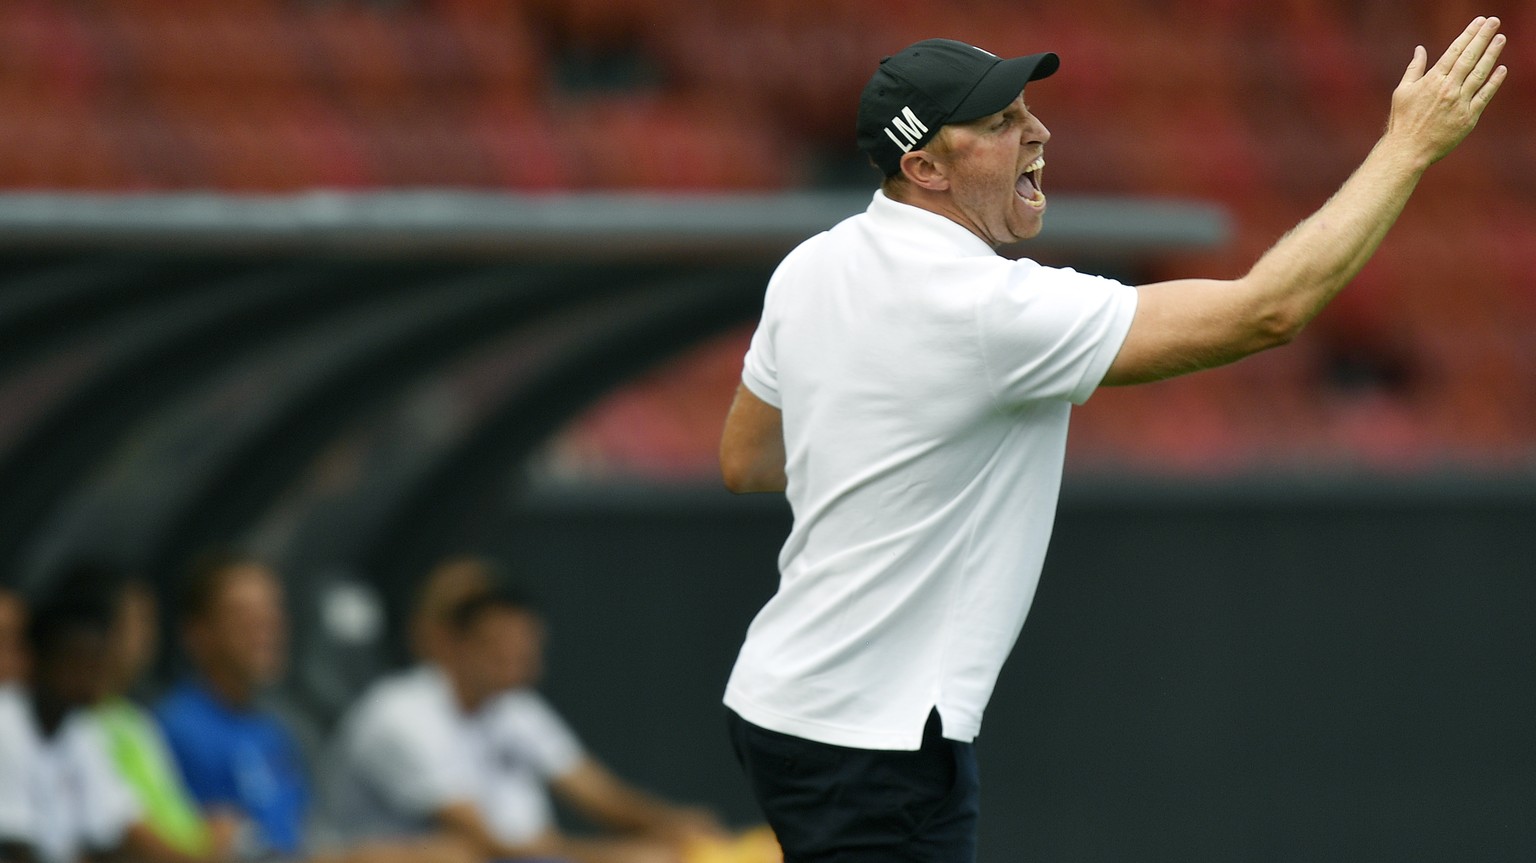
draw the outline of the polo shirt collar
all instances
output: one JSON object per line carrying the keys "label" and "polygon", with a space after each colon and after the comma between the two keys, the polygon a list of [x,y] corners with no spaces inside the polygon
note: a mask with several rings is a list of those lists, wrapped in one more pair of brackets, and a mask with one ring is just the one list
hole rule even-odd
{"label": "polo shirt collar", "polygon": [[238,705],[227,702],[217,693],[204,677],[194,674],[183,681],[181,689],[190,703],[201,709],[212,712],[219,716],[234,720],[256,715],[260,712],[254,702],[249,705]]}
{"label": "polo shirt collar", "polygon": [[936,252],[965,257],[974,256],[997,256],[997,251],[966,228],[945,216],[922,208],[890,199],[878,188],[866,213],[882,231],[899,238],[903,243],[921,246]]}

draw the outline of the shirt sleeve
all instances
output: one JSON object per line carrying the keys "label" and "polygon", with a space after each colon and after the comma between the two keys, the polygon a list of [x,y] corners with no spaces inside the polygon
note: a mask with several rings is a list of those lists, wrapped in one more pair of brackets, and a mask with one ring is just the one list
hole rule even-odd
{"label": "shirt sleeve", "polygon": [[524,692],[515,696],[499,714],[496,731],[498,737],[503,737],[530,761],[535,770],[546,779],[559,777],[574,769],[586,754],[575,733],[541,695],[534,692]]}
{"label": "shirt sleeve", "polygon": [[770,282],[762,316],[758,326],[752,337],[743,365],[742,382],[753,394],[766,403],[776,408],[783,409],[778,384],[778,374],[774,338],[778,318],[774,312],[774,284]]}
{"label": "shirt sleeve", "polygon": [[199,804],[204,806],[235,805],[237,801],[227,771],[211,754],[212,732],[208,731],[185,699],[172,695],[161,701],[152,712],[188,791]]}
{"label": "shirt sleeve", "polygon": [[128,828],[143,819],[143,811],[137,799],[112,762],[105,736],[94,717],[80,713],[70,720],[71,727],[67,729],[66,751],[69,767],[77,784],[80,837],[82,845],[95,851],[111,851],[120,845]]}
{"label": "shirt sleeve", "polygon": [[1040,265],[1030,261],[1012,262],[999,288],[980,295],[977,306],[979,335],[986,375],[994,397],[1005,405],[1035,400],[1064,399],[1079,405],[1087,400],[1107,372],[1128,333],[1138,299],[1136,289],[1113,280]]}
{"label": "shirt sleeve", "polygon": [[423,705],[396,703],[376,703],[373,710],[357,726],[347,748],[347,759],[369,788],[380,795],[398,812],[413,817],[430,816],[449,804],[466,798],[473,778],[455,751],[453,735],[460,732]]}
{"label": "shirt sleeve", "polygon": [[27,780],[33,773],[33,761],[37,756],[31,731],[26,722],[27,718],[13,700],[0,698],[0,843],[9,842],[31,845],[36,841],[35,828],[37,817]]}

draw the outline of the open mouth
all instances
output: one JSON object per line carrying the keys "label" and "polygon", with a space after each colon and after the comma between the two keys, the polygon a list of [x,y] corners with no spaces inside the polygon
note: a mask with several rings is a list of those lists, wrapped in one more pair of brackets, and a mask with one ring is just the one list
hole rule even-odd
{"label": "open mouth", "polygon": [[1028,165],[1020,175],[1015,185],[1016,193],[1026,203],[1036,208],[1042,208],[1045,203],[1045,196],[1042,190],[1042,178],[1045,161],[1042,155]]}

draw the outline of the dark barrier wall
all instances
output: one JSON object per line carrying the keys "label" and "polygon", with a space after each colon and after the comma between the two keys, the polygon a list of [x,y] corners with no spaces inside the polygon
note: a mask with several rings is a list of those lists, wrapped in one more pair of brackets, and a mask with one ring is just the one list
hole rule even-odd
{"label": "dark barrier wall", "polygon": [[[1519,489],[1354,486],[1118,491],[1069,485],[1041,590],[1018,647],[1001,678],[978,745],[983,768],[983,863],[1011,861],[1516,861],[1536,859],[1536,566],[1536,492]],[[735,499],[723,493],[532,497],[516,512],[503,549],[539,579],[554,629],[547,691],[601,757],[666,794],[717,803],[733,820],[748,822],[754,814],[724,738],[719,695],[746,623],[774,586],[776,553],[789,521],[782,499]]]}

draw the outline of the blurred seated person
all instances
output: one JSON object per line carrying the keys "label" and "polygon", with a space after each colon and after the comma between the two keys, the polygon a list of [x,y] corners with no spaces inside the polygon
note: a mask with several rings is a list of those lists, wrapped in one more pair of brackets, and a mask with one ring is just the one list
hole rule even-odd
{"label": "blurred seated person", "polygon": [[0,685],[21,681],[26,675],[25,628],[25,605],[20,594],[8,586],[0,585]]}
{"label": "blurred seated person", "polygon": [[[418,835],[441,831],[462,838],[487,859],[554,858],[591,863],[678,863],[691,841],[724,835],[710,813],[664,802],[624,783],[584,751],[573,732],[534,688],[542,670],[543,626],[526,593],[479,561],[458,559],[437,567],[422,590],[412,634],[423,665],[377,682],[343,720],[334,746],[329,794],[337,822],[365,835]],[[547,786],[592,821],[625,834],[618,838],[578,839],[563,835],[555,826]]]}
{"label": "blurred seated person", "polygon": [[104,735],[114,766],[134,795],[143,813],[143,822],[159,841],[180,853],[194,858],[225,859],[230,856],[241,822],[229,811],[205,817],[189,794],[154,716],[127,697],[156,657],[158,634],[158,613],[155,598],[143,581],[129,578],[118,587],[115,629],[106,696],[93,710],[93,715]]}
{"label": "blurred seated person", "polygon": [[103,858],[125,859],[147,863],[193,863],[213,858],[182,853],[160,841],[144,822],[138,801],[114,768],[108,743],[89,709],[101,702],[110,682],[115,641],[115,596],[109,572],[97,567],[78,567],[63,578],[27,624],[27,644],[33,663],[30,695],[13,683],[0,688],[0,859],[61,863]]}
{"label": "blurred seated person", "polygon": [[454,609],[468,598],[488,591],[503,577],[495,571],[493,563],[476,557],[462,556],[448,559],[436,566],[418,588],[408,623],[408,636],[412,653],[419,663],[442,665],[451,661],[450,652],[456,639],[450,622]]}
{"label": "blurred seated person", "polygon": [[300,746],[275,713],[263,706],[262,695],[280,680],[285,665],[288,632],[280,583],[272,569],[253,558],[214,553],[196,561],[183,588],[181,618],[183,639],[193,672],[156,705],[155,713],[193,797],[208,818],[235,817],[242,825],[234,852],[239,859],[298,859],[313,863],[473,863],[474,857],[463,844],[449,839],[371,844],[316,850],[306,840],[312,793]]}
{"label": "blurred seated person", "polygon": [[287,634],[281,587],[273,571],[256,560],[222,553],[205,556],[194,563],[182,591],[179,623],[191,672],[156,705],[154,711],[191,794],[205,813],[241,819],[250,826],[242,838],[241,856],[298,856],[302,849],[310,793],[299,746],[291,732],[261,702],[261,696],[280,679],[284,669]]}
{"label": "blurred seated person", "polygon": [[31,858],[32,817],[30,800],[20,783],[7,782],[7,778],[22,774],[15,760],[26,757],[18,749],[31,750],[27,742],[35,736],[30,707],[21,688],[22,679],[25,675],[25,650],[24,646],[25,608],[20,594],[8,586],[0,585],[0,863],[11,863]]}

